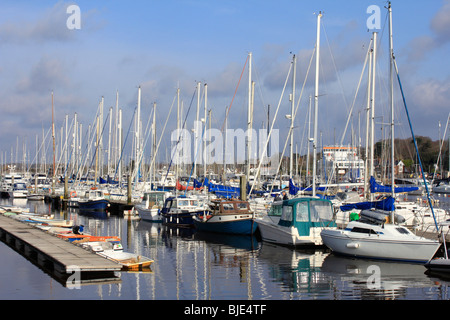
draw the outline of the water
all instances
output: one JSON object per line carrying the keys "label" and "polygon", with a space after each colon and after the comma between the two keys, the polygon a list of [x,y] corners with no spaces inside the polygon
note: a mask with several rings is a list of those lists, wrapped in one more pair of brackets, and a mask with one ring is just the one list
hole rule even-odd
{"label": "water", "polygon": [[[426,269],[423,265],[344,258],[322,250],[311,252],[290,249],[259,242],[253,237],[226,236],[179,231],[156,224],[114,216],[92,216],[80,214],[75,210],[66,212],[52,211],[50,204],[36,203],[16,200],[11,204],[29,206],[33,212],[53,212],[56,218],[73,218],[76,224],[83,224],[87,232],[97,235],[112,235],[121,237],[125,251],[131,251],[155,259],[149,273],[117,273],[115,278],[99,283],[87,283],[74,288],[60,282],[0,241],[0,299],[7,300],[160,300],[324,300],[448,300],[450,279],[426,274]],[[441,206],[449,208],[450,198],[440,197]],[[7,203],[11,200],[1,200]]]}

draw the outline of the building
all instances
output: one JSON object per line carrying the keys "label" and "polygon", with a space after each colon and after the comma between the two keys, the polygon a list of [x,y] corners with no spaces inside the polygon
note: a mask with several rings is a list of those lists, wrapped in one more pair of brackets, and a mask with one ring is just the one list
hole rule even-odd
{"label": "building", "polygon": [[360,159],[358,155],[358,150],[356,147],[334,146],[328,146],[323,148],[323,160],[321,165],[323,174],[327,175],[322,180],[332,183],[337,182],[360,182],[364,180],[364,173],[365,171],[364,160]]}

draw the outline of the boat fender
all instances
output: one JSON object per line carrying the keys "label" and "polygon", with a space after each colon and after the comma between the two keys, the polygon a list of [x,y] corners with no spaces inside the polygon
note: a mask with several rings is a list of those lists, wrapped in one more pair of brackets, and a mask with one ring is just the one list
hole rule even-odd
{"label": "boat fender", "polygon": [[82,233],[84,230],[84,226],[82,225],[78,226],[74,226],[72,229],[72,232],[75,234],[82,234]]}
{"label": "boat fender", "polygon": [[348,248],[356,249],[359,248],[360,244],[359,246],[359,243],[352,242],[350,243],[349,243],[345,246]]}

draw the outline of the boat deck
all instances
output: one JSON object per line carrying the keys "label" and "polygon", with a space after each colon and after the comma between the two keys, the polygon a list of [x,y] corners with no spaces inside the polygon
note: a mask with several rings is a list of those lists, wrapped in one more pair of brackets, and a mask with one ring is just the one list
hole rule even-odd
{"label": "boat deck", "polygon": [[71,275],[76,271],[89,274],[106,272],[108,273],[122,270],[121,265],[97,255],[67,241],[54,236],[25,223],[20,222],[8,217],[0,215],[0,239],[8,245],[44,269],[63,275]]}

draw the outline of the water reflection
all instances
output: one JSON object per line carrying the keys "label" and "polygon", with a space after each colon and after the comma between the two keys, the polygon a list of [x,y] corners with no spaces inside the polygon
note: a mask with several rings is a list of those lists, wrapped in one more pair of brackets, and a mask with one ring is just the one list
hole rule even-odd
{"label": "water reflection", "polygon": [[[53,210],[50,204],[42,202],[15,201],[11,204],[31,207],[30,211],[54,214],[55,218],[72,218],[76,224],[85,226],[86,232],[96,235],[119,236],[125,251],[135,252],[155,260],[149,273],[118,273],[119,283],[91,283],[77,290],[53,286],[52,290],[59,299],[124,299],[187,300],[261,300],[334,299],[338,300],[367,299],[448,299],[448,279],[426,274],[426,268],[421,265],[383,262],[339,257],[325,250],[307,251],[295,250],[259,242],[257,237],[241,236],[231,236],[196,232],[192,229],[179,229],[166,227],[161,224],[131,219],[122,216],[110,215],[99,216],[80,212],[76,209],[62,210]],[[44,291],[49,287],[48,281],[39,281]],[[3,290],[18,290],[13,285],[9,287],[2,286]],[[41,299],[37,292],[33,299]],[[19,278],[23,276],[16,273],[13,277]],[[29,274],[37,272],[28,268]],[[378,273],[379,279],[373,279]]]}

